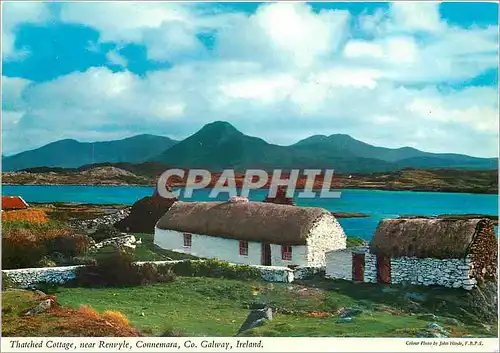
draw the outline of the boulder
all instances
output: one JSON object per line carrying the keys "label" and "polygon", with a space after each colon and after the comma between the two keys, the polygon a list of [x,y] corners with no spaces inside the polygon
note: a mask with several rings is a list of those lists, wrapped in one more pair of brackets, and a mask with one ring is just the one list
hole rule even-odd
{"label": "boulder", "polygon": [[271,308],[264,305],[254,304],[246,320],[239,329],[238,334],[251,329],[258,327],[262,325],[267,321],[271,321],[273,319],[272,312]]}
{"label": "boulder", "polygon": [[44,312],[51,308],[53,304],[53,300],[51,298],[40,301],[38,305],[33,308],[28,310],[24,312],[23,316],[30,316],[39,314]]}

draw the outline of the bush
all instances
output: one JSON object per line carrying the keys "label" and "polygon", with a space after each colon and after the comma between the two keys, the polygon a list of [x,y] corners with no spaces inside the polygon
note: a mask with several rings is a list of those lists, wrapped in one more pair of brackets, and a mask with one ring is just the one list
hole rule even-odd
{"label": "bush", "polygon": [[4,232],[2,242],[2,267],[5,269],[9,269],[33,267],[43,258],[46,253],[46,249],[44,245],[44,242],[37,238],[35,234],[28,229],[16,229],[8,233]]}
{"label": "bush", "polygon": [[49,253],[58,253],[63,254],[65,258],[70,258],[83,255],[87,252],[90,244],[90,240],[87,236],[79,234],[74,234],[70,235],[62,235],[54,238],[50,240],[47,245]]}
{"label": "bush", "polygon": [[175,274],[166,266],[157,266],[151,263],[147,263],[142,265],[135,265],[133,253],[127,249],[115,248],[113,252],[104,257],[97,259],[96,265],[79,268],[76,273],[75,284],[80,286],[89,287],[125,287],[162,282],[170,282],[176,279]]}
{"label": "bush", "polygon": [[118,237],[122,234],[112,225],[104,224],[99,224],[97,227],[96,231],[92,234],[90,235],[96,242],[100,242],[111,238]]}
{"label": "bush", "polygon": [[172,271],[176,274],[180,276],[207,277],[250,280],[260,279],[260,271],[256,268],[246,265],[235,265],[228,262],[216,259],[208,259],[210,260],[198,261],[185,261],[177,263],[172,266]]}
{"label": "bush", "polygon": [[[88,243],[88,238],[82,235],[73,235],[70,229],[57,222],[35,223],[20,221],[8,221],[3,222],[2,253],[2,266],[6,269],[13,269],[39,266],[40,262],[49,261],[46,259],[51,254],[55,252],[62,254],[62,257],[71,257],[79,255],[87,251]],[[54,260],[54,256],[50,256]]]}

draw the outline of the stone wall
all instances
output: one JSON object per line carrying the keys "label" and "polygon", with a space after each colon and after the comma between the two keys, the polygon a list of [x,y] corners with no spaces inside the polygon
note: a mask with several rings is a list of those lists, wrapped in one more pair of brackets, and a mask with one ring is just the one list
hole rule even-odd
{"label": "stone wall", "polygon": [[377,283],[377,279],[376,256],[366,251],[365,256],[365,267],[364,278],[364,282],[373,283]]}
{"label": "stone wall", "polygon": [[[8,276],[14,283],[23,288],[32,288],[38,284],[44,282],[54,284],[63,284],[75,278],[76,272],[78,268],[84,266],[68,266],[64,267],[29,268],[22,269],[8,270],[2,270],[2,276]],[[289,283],[293,282],[295,278],[294,274],[294,270],[286,267],[251,265],[260,271],[262,280],[270,282],[278,282]],[[171,261],[155,261],[151,263],[159,265],[167,265],[190,260],[175,260]],[[137,262],[134,264],[142,265],[148,262]],[[199,262],[204,260],[195,260]],[[308,269],[313,272],[315,270]]]}
{"label": "stone wall", "polygon": [[329,251],[345,249],[346,247],[346,241],[347,237],[343,229],[334,216],[330,214],[326,214],[319,219],[310,230],[310,235],[307,240],[307,266],[326,266],[325,253]]}
{"label": "stone wall", "polygon": [[403,258],[391,259],[391,282],[396,284],[399,283],[407,283],[415,285],[436,285],[455,288],[463,288],[470,291],[477,284],[476,280],[472,278],[473,265],[470,258],[464,259],[447,259],[419,258],[401,257]]}
{"label": "stone wall", "polygon": [[295,269],[294,270],[293,274],[294,276],[294,280],[303,280],[310,279],[316,276],[317,275],[324,275],[326,269],[325,266],[309,266],[305,267],[299,267]]}
{"label": "stone wall", "polygon": [[63,284],[70,280],[74,279],[78,268],[83,266],[67,266],[65,267],[30,268],[9,270],[2,270],[2,276],[6,276],[19,286],[23,288],[31,288],[37,284],[44,282],[54,284]]}

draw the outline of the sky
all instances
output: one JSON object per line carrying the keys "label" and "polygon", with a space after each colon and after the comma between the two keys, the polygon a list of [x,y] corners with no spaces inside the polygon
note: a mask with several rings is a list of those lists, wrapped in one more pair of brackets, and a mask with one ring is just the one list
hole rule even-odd
{"label": "sky", "polygon": [[431,152],[451,152],[483,157],[498,157],[498,3],[436,3],[428,1],[383,3],[198,3],[80,2],[44,3],[2,2],[2,128],[3,154],[8,155],[35,148],[56,140],[70,138],[85,141],[113,140],[146,133],[184,139],[211,121],[227,121],[246,134],[260,137],[271,143],[288,145],[312,135],[348,134],[355,138],[374,145],[394,148],[408,146]]}

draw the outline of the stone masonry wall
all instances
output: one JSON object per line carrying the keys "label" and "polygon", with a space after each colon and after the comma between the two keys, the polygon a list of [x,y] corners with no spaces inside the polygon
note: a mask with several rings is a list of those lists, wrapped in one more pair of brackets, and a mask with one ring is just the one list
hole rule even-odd
{"label": "stone masonry wall", "polygon": [[343,229],[333,215],[328,214],[321,217],[310,230],[310,235],[307,240],[307,266],[311,266],[314,267],[319,266],[321,267],[326,265],[325,253],[331,251],[345,249],[346,247],[346,235]]}
{"label": "stone masonry wall", "polygon": [[365,256],[365,266],[364,277],[364,281],[370,283],[377,283],[377,279],[376,256],[366,251]]}
{"label": "stone masonry wall", "polygon": [[[54,284],[63,284],[75,278],[76,272],[78,268],[84,266],[68,266],[64,267],[29,268],[22,269],[6,270],[2,270],[2,276],[8,276],[14,283],[23,288],[32,288],[38,284],[44,282]],[[263,266],[251,265],[260,271],[262,280],[270,282],[281,282],[288,283],[293,282],[295,278],[294,274],[294,270],[286,267],[268,266]],[[157,261],[152,263],[159,265],[172,264],[186,260],[176,260],[172,261]],[[142,265],[147,262],[136,262],[137,265]],[[200,261],[204,260],[196,260]]]}
{"label": "stone masonry wall", "polygon": [[472,276],[473,265],[470,258],[464,259],[449,259],[417,258],[401,257],[403,258],[391,259],[391,283],[407,283],[417,285],[437,285],[455,288],[463,288],[467,290],[474,288],[477,282]]}

